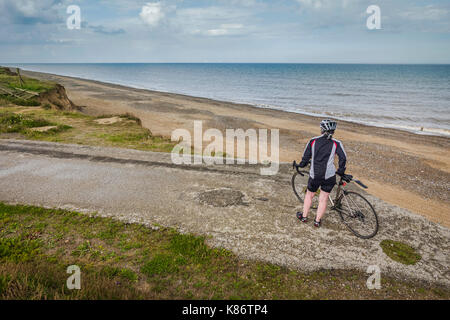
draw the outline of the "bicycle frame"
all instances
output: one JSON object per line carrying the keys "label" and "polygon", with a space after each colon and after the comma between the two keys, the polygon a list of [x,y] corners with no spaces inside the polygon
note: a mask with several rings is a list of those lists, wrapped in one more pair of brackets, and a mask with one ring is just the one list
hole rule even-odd
{"label": "bicycle frame", "polygon": [[[332,199],[331,192],[328,196],[331,205],[330,209],[338,212],[343,223],[358,237],[364,239],[368,239],[373,237],[377,234],[379,226],[377,214],[370,202],[362,195],[354,191],[345,189],[346,184],[354,182],[365,189],[369,188],[360,181],[355,179],[350,175],[342,175],[337,184],[336,196]],[[371,233],[367,235],[363,234],[344,218],[344,215],[352,218],[356,218],[364,224],[366,217],[374,217],[375,226],[373,223],[365,225],[371,227]],[[300,202],[304,203],[306,190],[304,188],[303,192],[298,192],[295,181],[297,174],[293,174],[291,181],[294,192]],[[299,175],[304,177],[310,173],[306,171],[300,171],[296,161],[293,161],[293,166]],[[360,205],[354,199],[360,199],[364,208],[361,210]],[[346,208],[342,208],[345,204]]]}
{"label": "bicycle frame", "polygon": [[[339,203],[342,199],[342,198],[345,194],[345,190],[344,192],[343,188],[346,184],[347,183],[342,181],[344,180],[341,178],[339,182],[338,184],[337,182],[338,187],[335,199],[333,200],[330,193],[329,197],[328,195],[331,205],[332,209],[335,209],[335,205]],[[301,175],[304,176],[304,175],[299,169],[296,163],[296,161],[293,162],[293,167],[296,168],[297,172]],[[366,188],[368,188],[364,185],[359,181],[354,181],[356,182],[362,186]],[[308,174],[308,172],[304,171],[304,173]]]}
{"label": "bicycle frame", "polygon": [[342,181],[342,179],[337,183],[338,187],[336,192],[336,196],[334,200],[334,202],[330,194],[328,197],[331,204],[331,208],[334,209],[335,209],[335,205],[339,204],[342,200],[342,199],[345,194],[345,190],[343,190],[343,188],[345,185]]}
{"label": "bicycle frame", "polygon": [[[335,200],[334,202],[331,196],[331,194],[327,197],[329,197],[329,200],[331,204],[332,208],[334,208],[336,202],[337,204],[338,202],[338,198],[340,195],[341,187],[339,184],[338,187]],[[340,199],[339,200],[340,202]]]}

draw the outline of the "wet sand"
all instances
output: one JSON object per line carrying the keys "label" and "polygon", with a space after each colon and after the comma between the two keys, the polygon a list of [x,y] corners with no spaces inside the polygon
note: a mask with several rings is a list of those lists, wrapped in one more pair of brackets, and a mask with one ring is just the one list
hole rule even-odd
{"label": "wet sand", "polygon": [[[203,120],[203,129],[216,128],[223,131],[227,128],[238,129],[261,128],[280,129],[280,161],[290,162],[295,159],[299,160],[307,141],[312,137],[318,135],[320,118],[276,110],[259,108],[248,105],[217,101],[209,99],[132,88],[100,82],[27,71],[26,75],[37,78],[55,81],[65,86],[70,99],[86,113],[94,115],[113,114],[129,112],[140,118],[144,127],[151,130],[153,134],[170,136],[173,130],[183,128],[193,131],[193,120]],[[422,215],[435,222],[450,228],[450,139],[446,137],[421,135],[393,129],[373,127],[349,122],[339,121],[335,138],[343,141],[348,157],[347,172],[354,175],[369,186],[368,192],[381,199]]]}

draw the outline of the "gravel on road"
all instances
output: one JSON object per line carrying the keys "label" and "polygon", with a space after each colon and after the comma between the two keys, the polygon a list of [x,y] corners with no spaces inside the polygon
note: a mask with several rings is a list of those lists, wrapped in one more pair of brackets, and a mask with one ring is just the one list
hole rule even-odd
{"label": "gravel on road", "polygon": [[[292,191],[290,181],[292,170],[289,164],[282,164],[277,176],[260,176],[259,166],[241,165],[176,165],[171,162],[169,154],[123,149],[94,147],[19,140],[0,140],[0,201],[70,209],[85,212],[97,212],[102,216],[114,217],[125,221],[141,223],[154,227],[159,225],[175,228],[182,232],[207,235],[209,245],[227,248],[242,257],[265,261],[301,270],[336,269],[356,269],[366,271],[370,265],[378,265],[383,273],[404,279],[424,280],[450,286],[449,256],[449,230],[407,210],[388,204],[355,187],[366,196],[376,209],[380,219],[380,230],[375,238],[368,240],[358,239],[347,229],[335,212],[327,212],[321,228],[316,230],[311,224],[301,224],[294,215],[301,206]],[[404,265],[392,260],[383,253],[379,243],[385,239],[401,241],[414,247],[423,258],[415,265]]]}

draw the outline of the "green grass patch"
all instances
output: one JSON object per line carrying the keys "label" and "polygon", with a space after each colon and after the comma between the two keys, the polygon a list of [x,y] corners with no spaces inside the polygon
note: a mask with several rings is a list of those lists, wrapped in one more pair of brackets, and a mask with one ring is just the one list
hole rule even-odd
{"label": "green grass patch", "polygon": [[[45,118],[37,117],[27,114],[19,114],[7,111],[0,111],[0,133],[20,133],[27,136],[31,138],[37,138],[54,134],[70,129],[71,127],[67,125],[63,125],[55,123],[50,121]],[[44,127],[47,126],[54,126],[56,127],[44,132],[40,132],[31,130],[29,129],[35,128]]]}
{"label": "green grass patch", "polygon": [[[27,118],[23,117],[23,118],[19,123],[23,125],[24,127],[29,128],[33,128],[46,126],[50,126],[54,125],[54,124],[45,119],[41,118]],[[15,115],[12,117],[16,117],[19,115]]]}
{"label": "green grass patch", "polygon": [[179,266],[186,264],[186,260],[180,257],[170,254],[161,253],[156,255],[151,259],[144,264],[141,269],[141,272],[150,277],[156,275],[165,275],[173,273],[177,273],[179,270]]}
{"label": "green grass patch", "polygon": [[[169,138],[153,135],[150,130],[142,127],[139,119],[130,114],[116,115],[123,120],[116,123],[106,125],[97,123],[93,120],[100,118],[83,114],[79,112],[71,112],[60,110],[54,110],[45,106],[41,108],[31,108],[17,107],[4,100],[0,99],[0,138],[6,138],[10,137],[17,138],[17,134],[21,135],[20,138],[66,143],[112,147],[117,147],[159,152],[171,152],[176,143],[169,140]],[[45,126],[43,124],[57,127],[44,132],[40,132],[30,129],[34,127]]]}
{"label": "green grass patch", "polygon": [[150,138],[150,134],[148,133],[120,133],[116,134],[103,134],[99,137],[104,138],[109,141],[115,143],[128,143],[139,142],[143,142],[149,138]]}
{"label": "green grass patch", "polygon": [[21,85],[18,75],[8,74],[6,70],[0,67],[0,86],[4,86],[13,89],[17,88],[26,90],[38,93],[45,92],[54,88],[56,84],[52,82],[48,81],[43,81],[27,77],[22,75],[23,84]]}
{"label": "green grass patch", "polygon": [[[108,218],[104,218],[63,210],[17,205],[8,205],[0,202],[0,299],[384,299],[450,299],[449,289],[439,287],[383,277],[382,290],[368,290],[366,286],[367,274],[353,270],[324,270],[313,272],[300,272],[272,264],[241,259],[226,249],[210,248],[205,242],[205,238],[190,234],[181,234],[172,229],[164,228],[153,230],[142,225],[125,223]],[[65,270],[72,264],[81,268],[82,290],[68,290],[65,285],[68,275]]]}
{"label": "green grass patch", "polygon": [[0,275],[0,295],[1,295],[5,292],[9,285],[11,278],[9,275]]}
{"label": "green grass patch", "polygon": [[421,260],[421,255],[417,253],[415,249],[408,245],[404,243],[398,241],[388,240],[384,240],[380,242],[381,249],[382,247],[384,253],[393,260],[400,263],[407,265],[411,265],[415,264]]}
{"label": "green grass patch", "polygon": [[0,258],[9,261],[17,261],[15,262],[23,261],[27,261],[33,258],[33,256],[37,255],[39,252],[40,245],[38,241],[34,240],[30,240],[19,238],[4,238],[0,239]]}
{"label": "green grass patch", "polygon": [[35,99],[23,99],[6,95],[0,95],[0,99],[5,100],[5,101],[13,104],[19,106],[39,106],[41,105],[40,102]]}
{"label": "green grass patch", "polygon": [[175,233],[172,238],[170,242],[169,248],[174,254],[182,256],[186,258],[190,259],[195,262],[207,262],[213,252],[213,251],[206,246],[204,237],[199,237],[192,235],[187,235],[183,234]]}
{"label": "green grass patch", "polygon": [[111,278],[120,277],[127,280],[132,281],[134,282],[138,280],[138,278],[137,274],[133,271],[129,269],[125,268],[120,268],[116,267],[106,266],[100,272],[109,278]]}
{"label": "green grass patch", "polygon": [[36,139],[38,140],[42,138],[51,137],[59,133],[65,132],[66,131],[70,129],[72,129],[72,127],[67,125],[56,125],[56,127],[54,128],[50,128],[50,129],[43,132],[35,131],[27,131],[25,132],[29,138]]}

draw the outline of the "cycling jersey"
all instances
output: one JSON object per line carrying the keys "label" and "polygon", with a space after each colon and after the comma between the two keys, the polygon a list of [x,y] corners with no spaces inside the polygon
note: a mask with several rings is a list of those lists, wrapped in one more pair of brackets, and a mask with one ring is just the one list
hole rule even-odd
{"label": "cycling jersey", "polygon": [[[332,177],[337,173],[341,175],[345,173],[346,165],[346,154],[342,142],[335,139],[328,139],[324,133],[324,135],[312,138],[308,143],[305,149],[300,166],[305,167],[311,159],[310,178],[315,179],[322,179],[326,180]],[[337,172],[334,165],[334,160],[336,153],[339,158],[339,167]]]}

